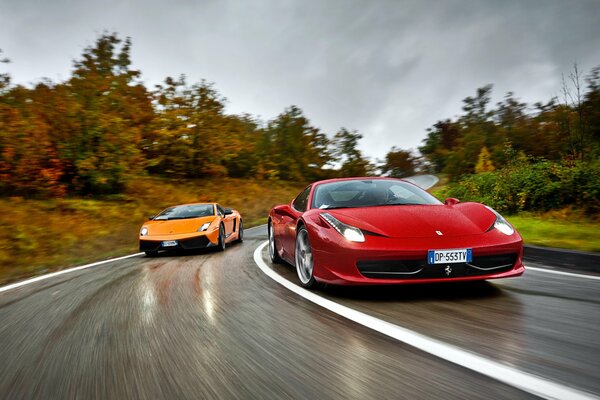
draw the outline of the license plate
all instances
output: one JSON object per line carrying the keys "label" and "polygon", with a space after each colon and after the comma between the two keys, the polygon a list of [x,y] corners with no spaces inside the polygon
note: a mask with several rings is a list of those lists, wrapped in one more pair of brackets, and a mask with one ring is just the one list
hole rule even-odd
{"label": "license plate", "polygon": [[428,264],[442,264],[459,263],[472,262],[472,249],[451,249],[449,250],[428,250]]}
{"label": "license plate", "polygon": [[162,243],[162,247],[171,247],[179,245],[177,241],[163,241]]}

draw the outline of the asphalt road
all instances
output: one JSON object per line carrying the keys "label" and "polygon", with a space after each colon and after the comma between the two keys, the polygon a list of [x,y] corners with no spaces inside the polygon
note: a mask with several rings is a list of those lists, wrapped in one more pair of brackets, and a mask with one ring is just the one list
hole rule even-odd
{"label": "asphalt road", "polygon": [[[451,399],[508,399],[533,398],[529,393],[435,357],[324,310],[271,280],[253,262],[254,249],[266,239],[265,227],[247,230],[244,243],[229,246],[224,253],[208,252],[189,253],[149,258],[140,256],[47,279],[0,293],[0,398],[15,399],[127,398],[178,399],[218,398],[255,399],[285,398],[302,399],[430,398]],[[439,285],[366,288],[330,288],[318,293],[339,303],[513,367],[598,396],[600,392],[600,281],[529,271],[521,278],[471,285]],[[290,266],[274,266],[275,271],[295,282],[294,272]]]}

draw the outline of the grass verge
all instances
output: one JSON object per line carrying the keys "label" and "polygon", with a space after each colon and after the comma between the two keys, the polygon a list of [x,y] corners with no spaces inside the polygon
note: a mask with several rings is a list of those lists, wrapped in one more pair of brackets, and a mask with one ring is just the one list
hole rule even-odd
{"label": "grass verge", "polygon": [[564,248],[585,251],[600,252],[600,224],[592,220],[581,218],[564,218],[551,215],[521,214],[513,216],[507,217],[510,223],[518,230],[526,244],[549,247]]}
{"label": "grass verge", "polygon": [[[267,213],[273,205],[289,202],[302,188],[303,184],[268,181],[260,182],[226,178],[197,181],[173,181],[157,178],[144,177],[130,183],[124,194],[101,199],[69,198],[63,199],[37,200],[18,198],[0,198],[0,284],[85,263],[136,252],[138,229],[147,218],[170,205],[203,201],[219,201],[223,206],[237,208],[242,214],[246,228],[266,223]],[[520,214],[508,218],[521,234],[526,244],[574,249],[588,251],[600,251],[600,223],[571,214],[549,213],[545,214]]]}
{"label": "grass verge", "polygon": [[[524,212],[507,218],[522,236],[525,244],[585,251],[600,252],[600,220],[586,217],[580,212],[566,208],[565,209],[542,213],[528,213]],[[442,201],[446,200],[443,195],[449,179],[444,175],[439,175],[440,181],[428,191]]]}
{"label": "grass verge", "polygon": [[171,205],[193,202],[218,201],[221,205],[239,210],[244,219],[245,228],[265,223],[270,208],[274,205],[288,202],[303,188],[302,184],[270,181],[260,182],[226,178],[195,181],[173,181],[157,178],[142,177],[130,183],[123,194],[100,199],[73,198],[42,200],[15,198],[0,198],[0,284],[89,262],[137,252],[137,237],[140,226],[148,217]]}

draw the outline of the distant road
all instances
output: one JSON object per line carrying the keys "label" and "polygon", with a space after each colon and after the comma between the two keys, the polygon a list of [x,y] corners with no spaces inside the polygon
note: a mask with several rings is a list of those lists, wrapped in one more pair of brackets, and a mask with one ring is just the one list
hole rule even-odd
{"label": "distant road", "polygon": [[432,187],[439,182],[439,178],[434,175],[417,175],[409,177],[403,179],[408,181],[426,190]]}
{"label": "distant road", "polygon": [[[266,238],[265,226],[248,230],[243,244],[230,245],[224,253],[207,252],[151,258],[140,256],[57,276],[0,293],[0,397],[9,399],[124,398],[181,399],[217,398],[222,399],[355,399],[378,398],[502,399],[536,398],[531,394],[430,355],[326,311],[271,280],[254,264],[253,252]],[[521,278],[471,285],[440,285],[364,288],[333,288],[316,294],[381,319],[566,386],[600,395],[600,284],[598,280],[529,271]],[[295,271],[288,266],[271,266],[278,274],[296,283]]]}

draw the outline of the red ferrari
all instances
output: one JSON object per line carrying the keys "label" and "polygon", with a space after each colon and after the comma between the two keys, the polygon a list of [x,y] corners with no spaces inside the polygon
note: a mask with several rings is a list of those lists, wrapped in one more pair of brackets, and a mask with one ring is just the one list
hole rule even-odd
{"label": "red ferrari", "polygon": [[285,261],[296,267],[301,285],[308,288],[321,283],[352,285],[422,283],[445,281],[467,281],[514,277],[523,274],[522,254],[523,250],[522,239],[516,231],[501,215],[491,208],[479,203],[463,203],[451,198],[443,203],[416,185],[400,179],[370,177],[326,180],[310,184],[290,204],[276,206],[270,212],[268,222],[269,252],[273,263]]}

